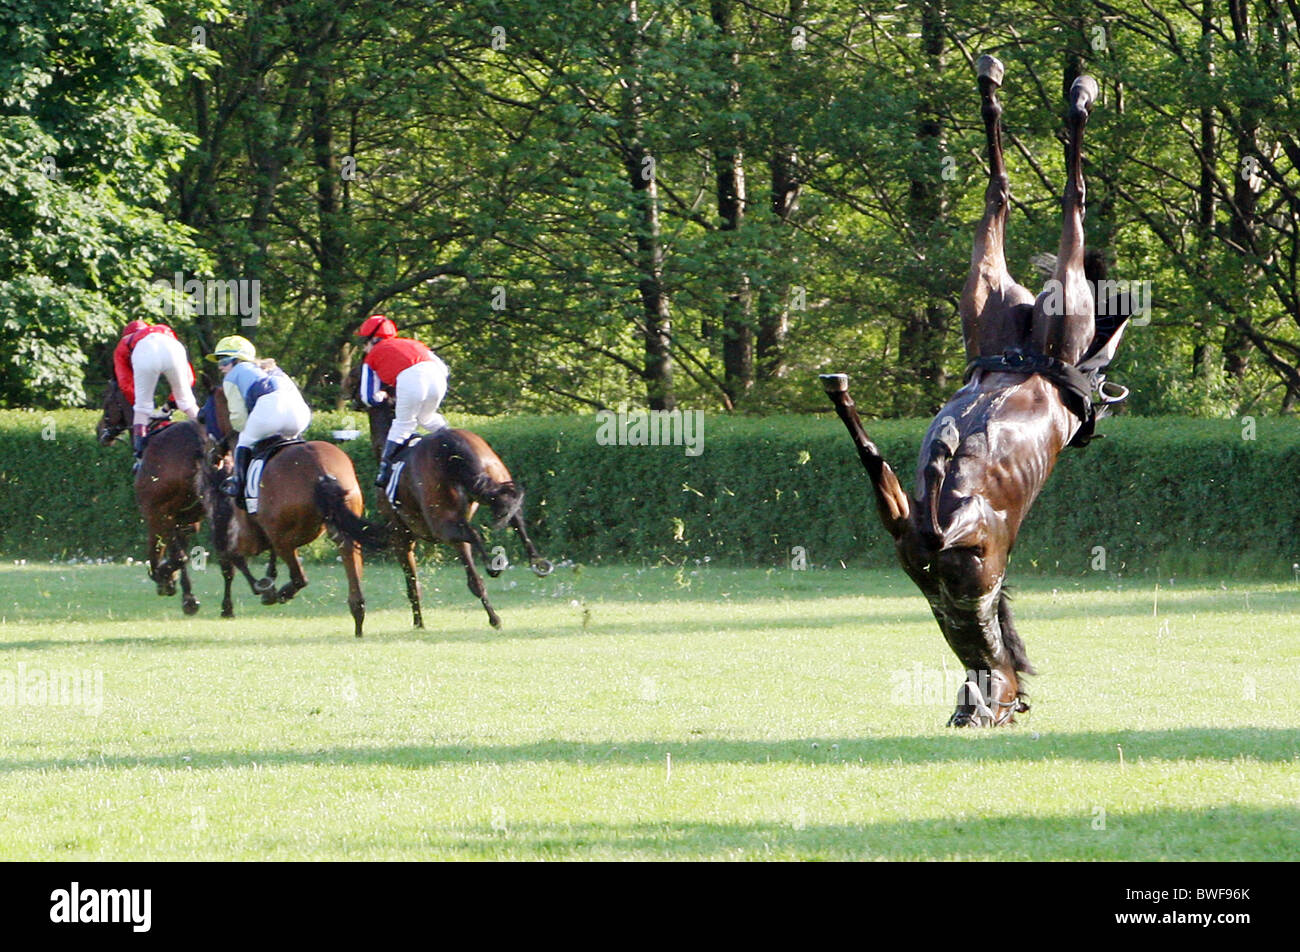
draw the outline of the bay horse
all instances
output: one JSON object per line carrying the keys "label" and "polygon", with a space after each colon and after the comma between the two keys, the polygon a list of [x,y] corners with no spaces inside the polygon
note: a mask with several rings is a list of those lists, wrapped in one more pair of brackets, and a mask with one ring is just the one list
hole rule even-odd
{"label": "bay horse", "polygon": [[1009,556],[1022,522],[1066,445],[1086,445],[1096,420],[1124,396],[1108,388],[1100,372],[1112,359],[1127,321],[1103,319],[1085,273],[1085,192],[1081,155],[1082,130],[1100,90],[1091,76],[1079,76],[1069,90],[1062,236],[1050,280],[1037,297],[1010,277],[1003,250],[1010,189],[1000,139],[1001,107],[995,95],[1005,73],[1001,63],[987,54],[976,65],[991,173],[959,309],[968,364],[967,382],[940,411],[924,436],[918,462],[915,496],[909,496],[862,426],[843,374],[822,375],[823,386],[850,434],[873,486],[879,518],[893,539],[902,567],[924,594],[949,646],[965,666],[966,676],[950,726],[1001,726],[1028,708],[1021,676],[1036,673],[1014,623],[1004,582]]}
{"label": "bay horse", "polygon": [[[269,549],[289,566],[290,580],[277,591],[266,579],[258,586],[263,604],[286,603],[308,584],[297,549],[317,539],[326,529],[337,546],[348,582],[348,605],[354,621],[355,637],[362,638],[366,604],[361,588],[362,562],[361,547],[380,549],[388,542],[384,528],[363,520],[364,499],[350,458],[335,445],[324,441],[292,442],[267,459],[260,473],[257,513],[252,516],[219,490],[220,479],[214,476],[205,482],[205,503],[213,518],[215,543],[225,556],[247,558]],[[213,390],[218,427],[225,435],[222,444],[229,444],[233,435],[223,389]],[[223,458],[229,447],[222,445]]]}
{"label": "bay horse", "polygon": [[[192,592],[188,571],[190,544],[205,514],[204,484],[212,478],[204,455],[205,435],[202,427],[188,420],[170,422],[161,417],[151,425],[134,483],[135,497],[148,531],[147,563],[149,576],[157,585],[158,595],[173,596],[176,590],[176,575],[180,574],[183,610],[188,616],[196,613],[201,605]],[[101,417],[95,429],[99,445],[109,446],[130,427],[133,414],[131,403],[112,379],[106,390]],[[221,617],[234,618],[231,585],[234,571],[238,568],[256,595],[269,580],[255,580],[242,557],[223,554],[218,546],[218,562],[225,582]],[[267,568],[274,578],[274,561]]]}
{"label": "bay horse", "polygon": [[[483,438],[468,430],[448,428],[419,438],[403,455],[394,504],[383,487],[377,492],[379,510],[391,528],[391,546],[403,569],[414,627],[424,628],[415,554],[416,540],[446,543],[454,548],[465,568],[470,592],[481,600],[493,629],[501,626],[500,618],[492,607],[473,559],[477,552],[491,578],[501,574],[493,565],[480,534],[471,521],[481,503],[491,509],[494,529],[509,525],[516,531],[528,555],[531,569],[539,577],[546,577],[554,570],[551,562],[542,558],[528,535],[522,513],[524,490],[515,483],[504,463]],[[368,413],[372,451],[379,460],[396,412],[392,394],[378,406],[362,407]],[[355,406],[359,406],[359,365],[344,384]]]}
{"label": "bay horse", "polygon": [[[200,603],[193,593],[189,576],[189,546],[203,516],[200,489],[202,474],[203,441],[200,426],[188,420],[173,423],[159,417],[150,424],[148,437],[134,481],[134,494],[147,530],[147,570],[160,596],[176,595],[176,576],[180,576],[183,613],[191,616],[199,611]],[[115,381],[111,380],[106,390],[101,417],[95,428],[100,446],[110,446],[132,424],[132,406]]]}

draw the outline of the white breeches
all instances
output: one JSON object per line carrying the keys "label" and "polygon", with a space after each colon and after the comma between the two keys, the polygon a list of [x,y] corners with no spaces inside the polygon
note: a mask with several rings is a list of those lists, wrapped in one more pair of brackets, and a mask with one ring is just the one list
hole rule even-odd
{"label": "white breeches", "polygon": [[282,385],[280,389],[265,395],[258,399],[239,437],[237,446],[248,447],[265,438],[277,435],[289,439],[297,437],[307,428],[311,419],[311,411],[295,387]]}
{"label": "white breeches", "polygon": [[189,381],[188,363],[183,345],[177,340],[160,333],[146,335],[134,348],[131,355],[135,395],[133,411],[133,425],[147,424],[155,410],[154,395],[160,376],[165,376],[180,410],[192,416],[198,409]]}
{"label": "white breeches", "polygon": [[444,362],[436,356],[431,360],[418,363],[397,374],[395,392],[395,418],[386,439],[393,442],[403,442],[412,436],[417,424],[427,431],[432,432],[447,426],[447,420],[437,411],[446,392],[449,372]]}

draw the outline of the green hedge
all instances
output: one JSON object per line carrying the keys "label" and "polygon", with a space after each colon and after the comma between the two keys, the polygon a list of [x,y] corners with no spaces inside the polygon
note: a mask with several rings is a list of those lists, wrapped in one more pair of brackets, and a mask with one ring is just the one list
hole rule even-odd
{"label": "green hedge", "polygon": [[[595,415],[546,418],[452,419],[489,439],[527,491],[526,513],[543,553],[555,559],[633,562],[708,560],[740,565],[788,566],[792,547],[803,546],[810,565],[894,566],[892,547],[876,520],[870,488],[841,424],[832,417],[731,418],[710,413],[705,418],[703,454],[691,457],[679,446],[600,446]],[[1261,419],[1251,441],[1238,421],[1121,418],[1101,424],[1106,437],[1083,451],[1067,450],[1022,530],[1016,551],[1016,571],[1093,573],[1097,546],[1105,549],[1106,573],[1135,574],[1232,571],[1289,578],[1300,557],[1300,426],[1294,421]],[[93,438],[94,413],[0,411],[0,555],[7,559],[140,557],[141,527],[131,491],[127,448],[99,448]],[[923,421],[868,422],[868,429],[910,487]],[[345,423],[365,426],[361,414],[320,413],[307,435],[318,439]],[[364,438],[346,446],[367,486],[375,470]]]}

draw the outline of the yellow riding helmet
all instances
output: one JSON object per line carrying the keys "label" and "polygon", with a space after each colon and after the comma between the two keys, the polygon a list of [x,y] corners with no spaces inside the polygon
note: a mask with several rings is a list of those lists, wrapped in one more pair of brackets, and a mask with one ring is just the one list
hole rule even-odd
{"label": "yellow riding helmet", "polygon": [[208,360],[216,362],[222,359],[231,357],[250,361],[256,359],[256,351],[253,343],[241,336],[233,335],[222,338],[217,344],[213,353],[208,355]]}

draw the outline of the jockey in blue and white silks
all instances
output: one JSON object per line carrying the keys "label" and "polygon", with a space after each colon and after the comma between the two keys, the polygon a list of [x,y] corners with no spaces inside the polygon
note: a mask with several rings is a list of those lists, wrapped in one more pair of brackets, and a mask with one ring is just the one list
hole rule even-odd
{"label": "jockey in blue and white silks", "polygon": [[240,434],[235,451],[235,473],[222,485],[222,491],[243,501],[244,483],[254,444],[269,437],[276,436],[291,439],[298,437],[310,424],[311,412],[293,381],[270,361],[257,361],[254,346],[243,337],[233,336],[222,339],[209,359],[216,360],[224,376],[223,391],[226,397],[231,425]]}

